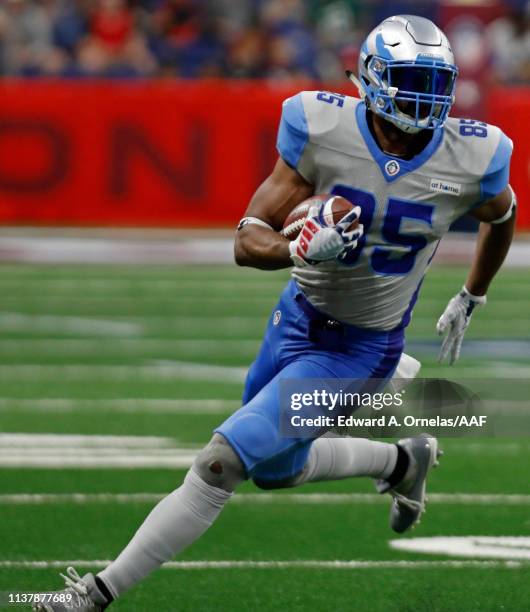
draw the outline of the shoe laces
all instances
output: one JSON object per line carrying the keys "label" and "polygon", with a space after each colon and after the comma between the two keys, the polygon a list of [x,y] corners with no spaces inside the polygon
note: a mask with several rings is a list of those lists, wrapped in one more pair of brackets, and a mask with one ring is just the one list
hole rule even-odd
{"label": "shoe laces", "polygon": [[64,581],[67,588],[71,589],[80,595],[84,596],[88,595],[88,584],[81,578],[73,566],[69,566],[66,571],[67,575],[60,574]]}
{"label": "shoe laces", "polygon": [[389,492],[397,504],[404,506],[414,512],[423,513],[424,509],[424,504],[418,501],[408,498],[392,489],[390,489]]}

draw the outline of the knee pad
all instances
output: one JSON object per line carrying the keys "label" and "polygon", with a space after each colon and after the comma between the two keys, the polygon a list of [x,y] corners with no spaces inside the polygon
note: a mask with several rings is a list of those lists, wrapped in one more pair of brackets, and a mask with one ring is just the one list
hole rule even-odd
{"label": "knee pad", "polygon": [[219,428],[222,435],[224,428],[227,434],[227,438],[233,441],[244,460],[246,466],[257,464],[268,459],[273,455],[277,454],[280,441],[280,435],[278,427],[273,424],[270,419],[264,416],[257,411],[245,411],[240,414],[236,413],[226,422]]}
{"label": "knee pad", "polygon": [[239,483],[244,480],[246,476],[243,464],[235,452],[230,445],[222,435],[216,433],[206,447],[201,450],[195,459],[192,468],[207,484],[219,488],[232,492]]}

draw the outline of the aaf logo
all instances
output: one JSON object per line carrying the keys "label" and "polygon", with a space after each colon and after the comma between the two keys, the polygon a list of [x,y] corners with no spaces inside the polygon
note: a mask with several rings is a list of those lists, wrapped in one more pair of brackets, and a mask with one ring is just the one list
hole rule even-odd
{"label": "aaf logo", "polygon": [[401,169],[399,163],[395,160],[389,160],[385,165],[385,169],[386,173],[390,176],[394,176],[398,174],[399,173]]}
{"label": "aaf logo", "polygon": [[273,325],[276,326],[280,323],[281,317],[281,312],[280,310],[276,310],[274,313],[273,318]]}

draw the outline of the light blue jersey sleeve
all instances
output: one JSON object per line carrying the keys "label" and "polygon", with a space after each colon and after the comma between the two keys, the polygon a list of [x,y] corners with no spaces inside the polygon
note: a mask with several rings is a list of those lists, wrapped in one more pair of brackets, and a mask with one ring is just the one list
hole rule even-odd
{"label": "light blue jersey sleeve", "polygon": [[490,199],[501,193],[507,186],[509,182],[510,163],[513,147],[513,143],[505,134],[501,132],[499,142],[488,166],[480,182],[480,194],[481,192],[480,204]]}
{"label": "light blue jersey sleeve", "polygon": [[301,93],[287,99],[283,102],[282,113],[278,134],[277,147],[279,154],[288,165],[299,172],[306,180],[310,181],[309,171],[307,159],[302,162],[309,140],[309,129]]}

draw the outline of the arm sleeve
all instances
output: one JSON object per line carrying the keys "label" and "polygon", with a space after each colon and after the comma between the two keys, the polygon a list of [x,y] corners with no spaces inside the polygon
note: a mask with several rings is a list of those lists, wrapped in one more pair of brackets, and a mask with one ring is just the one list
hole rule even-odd
{"label": "arm sleeve", "polygon": [[488,167],[485,172],[480,182],[481,203],[494,197],[500,193],[505,189],[509,182],[510,161],[513,148],[513,143],[505,134],[501,132],[501,136],[497,147]]}
{"label": "arm sleeve", "polygon": [[307,158],[302,161],[309,139],[309,133],[307,120],[302,100],[302,93],[285,100],[283,104],[277,142],[277,149],[279,154],[288,165],[299,172],[303,178],[310,182],[310,172],[308,167]]}

